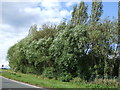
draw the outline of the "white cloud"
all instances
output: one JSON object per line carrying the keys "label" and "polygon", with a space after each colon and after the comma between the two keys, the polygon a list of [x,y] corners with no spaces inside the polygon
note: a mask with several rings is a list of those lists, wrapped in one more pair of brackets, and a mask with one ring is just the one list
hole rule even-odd
{"label": "white cloud", "polygon": [[24,27],[31,24],[31,23],[37,19],[37,17],[33,17],[33,15],[31,15],[27,14],[22,11],[24,8],[29,7],[29,4],[32,8],[34,6],[30,3],[31,4],[27,3],[9,3],[11,2],[7,3],[8,2],[4,3],[3,2],[2,16],[3,25],[4,24],[8,24],[12,26],[20,27]]}
{"label": "white cloud", "polygon": [[66,10],[64,10],[60,11],[61,18],[62,17],[70,16],[71,12]]}
{"label": "white cloud", "polygon": [[79,2],[68,1],[66,4],[67,7],[70,7]]}
{"label": "white cloud", "polygon": [[53,8],[58,8],[59,9],[61,7],[59,1],[57,0],[42,0],[41,2],[41,6],[45,7],[46,9]]}
{"label": "white cloud", "polygon": [[[28,34],[24,32],[23,34],[23,32],[17,33],[16,29],[17,31],[17,29],[9,25],[5,24],[0,24],[0,53],[1,51],[0,58],[0,68],[2,64],[6,66],[7,64],[8,66],[8,61],[6,61],[7,51],[10,47],[16,43],[27,35]],[[19,31],[20,31],[23,29],[21,28]]]}
{"label": "white cloud", "polygon": [[42,10],[38,7],[35,8],[27,8],[23,9],[26,14],[33,15],[39,15],[40,13],[38,12]]}

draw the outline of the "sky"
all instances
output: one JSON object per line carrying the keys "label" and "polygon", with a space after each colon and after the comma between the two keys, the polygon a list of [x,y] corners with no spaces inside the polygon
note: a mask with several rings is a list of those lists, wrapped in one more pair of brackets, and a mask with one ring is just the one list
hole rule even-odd
{"label": "sky", "polygon": [[[31,25],[36,24],[40,27],[42,25],[47,23],[48,24],[50,23],[55,24],[59,24],[63,18],[65,18],[70,19],[73,6],[76,4],[78,4],[80,0],[72,2],[74,1],[70,0],[63,1],[53,0],[39,0],[36,2],[30,0],[25,2],[18,0],[16,2],[12,2],[12,0],[11,1],[7,0],[8,1],[4,1],[0,2],[0,66],[1,68],[2,64],[6,67],[7,67],[9,63],[8,62],[6,58],[8,49],[13,45],[18,42],[22,39],[26,37],[28,34],[29,29]],[[103,11],[102,19],[106,18],[108,16],[110,17],[108,18],[112,20],[113,15],[117,20],[118,16],[118,9],[117,2],[103,2],[103,7],[104,13]],[[86,2],[87,5],[88,3],[88,12],[90,16],[91,8],[91,2]]]}

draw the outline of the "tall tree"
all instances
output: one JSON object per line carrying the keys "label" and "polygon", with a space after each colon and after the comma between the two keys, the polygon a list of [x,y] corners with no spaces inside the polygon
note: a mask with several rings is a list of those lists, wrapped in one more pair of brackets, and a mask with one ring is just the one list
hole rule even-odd
{"label": "tall tree", "polygon": [[[95,48],[98,44],[98,42],[101,42],[100,39],[95,38],[100,35],[98,28],[94,29],[96,28],[92,26],[97,24],[95,23],[99,21],[101,16],[103,12],[103,11],[102,7],[103,9],[102,1],[100,0],[92,0],[92,8],[90,17],[90,21],[89,21],[91,25],[90,24],[90,29],[89,30],[91,31],[88,31],[90,36],[90,39],[89,46],[90,44],[89,49],[91,45],[92,50],[91,55],[91,60],[92,60],[95,71],[96,79],[98,77],[98,73],[97,69],[99,68],[97,64],[99,63],[96,63],[100,61],[96,61],[95,52],[98,50],[94,50]],[[107,69],[107,63],[105,62],[106,63],[105,67],[106,67],[104,70],[106,73]]]}
{"label": "tall tree", "polygon": [[88,16],[87,12],[88,6],[86,5],[85,4],[83,1],[81,1],[77,12],[77,24],[82,24],[86,23],[86,22],[88,18]]}
{"label": "tall tree", "polygon": [[76,14],[77,10],[77,6],[76,4],[73,8],[72,16],[71,20],[71,24],[74,25],[76,25]]}
{"label": "tall tree", "polygon": [[92,0],[92,9],[90,18],[90,22],[93,23],[94,22],[95,23],[100,20],[100,18],[103,12],[103,11],[102,7],[103,9],[102,0]]}

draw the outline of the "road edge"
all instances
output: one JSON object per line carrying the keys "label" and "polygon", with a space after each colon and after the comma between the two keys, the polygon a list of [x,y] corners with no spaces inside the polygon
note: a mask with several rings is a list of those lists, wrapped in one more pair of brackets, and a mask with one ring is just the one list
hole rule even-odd
{"label": "road edge", "polygon": [[22,84],[35,88],[46,89],[42,87],[40,87],[33,85],[23,82],[11,79],[7,78],[3,76],[0,76],[1,77],[5,79],[10,80],[14,82]]}

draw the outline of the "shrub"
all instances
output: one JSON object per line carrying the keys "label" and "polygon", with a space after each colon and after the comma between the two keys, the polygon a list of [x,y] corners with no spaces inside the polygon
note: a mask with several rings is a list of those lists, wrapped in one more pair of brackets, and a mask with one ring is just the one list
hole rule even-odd
{"label": "shrub", "polygon": [[69,82],[72,78],[72,75],[70,73],[64,72],[63,73],[62,72],[58,78],[58,80],[65,82]]}
{"label": "shrub", "polygon": [[54,78],[54,68],[52,67],[48,67],[43,71],[42,76],[45,77],[50,78],[50,79]]}
{"label": "shrub", "polygon": [[118,81],[117,83],[117,79],[96,79],[92,82],[95,84],[103,84],[109,86],[111,86],[118,87],[119,83]]}
{"label": "shrub", "polygon": [[86,81],[85,81],[79,77],[76,77],[71,80],[69,81],[73,83],[78,83],[78,84],[82,82],[82,83],[86,83]]}

